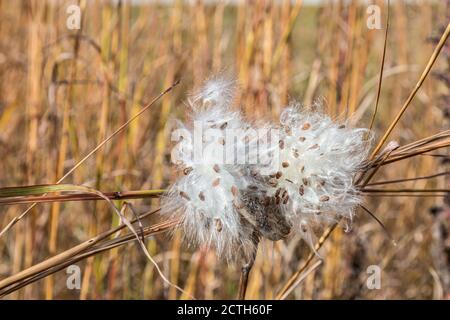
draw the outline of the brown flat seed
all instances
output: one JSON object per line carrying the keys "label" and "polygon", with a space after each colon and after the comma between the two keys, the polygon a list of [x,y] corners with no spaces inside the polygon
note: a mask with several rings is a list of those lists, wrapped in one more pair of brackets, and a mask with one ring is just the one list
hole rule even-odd
{"label": "brown flat seed", "polygon": [[221,130],[223,130],[227,127],[228,123],[226,122],[224,122],[220,127]]}
{"label": "brown flat seed", "polygon": [[189,196],[184,191],[180,191],[179,193],[181,197],[182,197],[189,201],[191,200]]}
{"label": "brown flat seed", "polygon": [[296,158],[300,157],[298,156],[300,155],[298,150],[297,149],[293,149],[293,156]]}
{"label": "brown flat seed", "polygon": [[213,166],[213,170],[218,173],[220,172],[220,168],[218,164],[216,164]]}
{"label": "brown flat seed", "polygon": [[302,130],[307,130],[311,127],[310,123],[305,123],[304,125],[303,123]]}
{"label": "brown flat seed", "polygon": [[282,167],[285,168],[287,168],[289,166],[289,162],[286,161],[282,163]]}
{"label": "brown flat seed", "polygon": [[203,192],[200,192],[198,195],[198,196],[201,201],[205,201],[205,196]]}
{"label": "brown flat seed", "polygon": [[325,202],[329,200],[330,198],[330,197],[326,195],[322,195],[319,199],[321,202]]}
{"label": "brown flat seed", "polygon": [[302,197],[304,194],[304,186],[303,185],[299,187],[299,193]]}
{"label": "brown flat seed", "polygon": [[258,187],[255,185],[251,185],[247,187],[251,190],[258,190]]}
{"label": "brown flat seed", "polygon": [[343,129],[347,126],[343,125],[341,125],[337,127],[339,128],[337,129]]}
{"label": "brown flat seed", "polygon": [[283,172],[279,171],[275,174],[275,178],[277,179],[281,178],[283,174],[281,173]]}
{"label": "brown flat seed", "polygon": [[303,142],[307,139],[304,137],[299,137],[299,141],[302,142]]}
{"label": "brown flat seed", "polygon": [[220,178],[216,178],[212,183],[212,185],[213,187],[217,187],[220,183]]}
{"label": "brown flat seed", "polygon": [[191,167],[186,167],[183,171],[184,175],[188,175],[191,171],[192,173],[193,168]]}
{"label": "brown flat seed", "polygon": [[302,178],[302,181],[305,186],[307,186],[309,183],[308,179],[306,178]]}
{"label": "brown flat seed", "polygon": [[215,218],[214,221],[216,230],[219,232],[221,232],[223,227],[223,225],[221,219],[217,218]]}
{"label": "brown flat seed", "polygon": [[285,195],[284,197],[283,204],[287,204],[289,200],[289,195]]}
{"label": "brown flat seed", "polygon": [[280,187],[279,189],[277,189],[274,196],[277,197],[279,197],[281,191]]}
{"label": "brown flat seed", "polygon": [[280,149],[284,149],[284,144],[285,146],[284,140],[280,140],[279,143],[279,147]]}
{"label": "brown flat seed", "polygon": [[301,166],[300,171],[302,174],[305,170],[305,166]]}
{"label": "brown flat seed", "polygon": [[234,184],[231,188],[231,193],[234,194],[232,195],[236,197],[238,194],[238,189]]}

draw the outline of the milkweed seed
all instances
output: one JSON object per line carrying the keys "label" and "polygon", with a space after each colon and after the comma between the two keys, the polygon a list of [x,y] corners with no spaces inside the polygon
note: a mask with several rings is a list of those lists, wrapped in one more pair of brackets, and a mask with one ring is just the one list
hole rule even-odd
{"label": "milkweed seed", "polygon": [[282,163],[282,167],[285,168],[289,167],[289,162],[286,161]]}
{"label": "milkweed seed", "polygon": [[182,197],[189,201],[191,200],[187,193],[183,192],[185,191],[180,191],[179,193],[181,197]]}
{"label": "milkweed seed", "polygon": [[231,193],[234,194],[232,195],[236,197],[238,194],[238,189],[234,184],[231,188]]}
{"label": "milkweed seed", "polygon": [[310,123],[305,123],[304,125],[303,123],[302,130],[307,130],[311,127]]}
{"label": "milkweed seed", "polygon": [[228,123],[226,122],[224,122],[220,127],[221,130],[223,130],[227,127]]}
{"label": "milkweed seed", "polygon": [[225,145],[225,139],[223,138],[219,138],[218,140],[219,144],[224,145]]}
{"label": "milkweed seed", "polygon": [[213,166],[213,170],[218,173],[220,172],[220,168],[218,164],[216,164]]}
{"label": "milkweed seed", "polygon": [[192,167],[186,167],[183,171],[184,175],[187,175],[194,170],[193,169]]}
{"label": "milkweed seed", "polygon": [[293,156],[296,158],[300,157],[298,156],[300,155],[298,150],[297,149],[293,149]]}
{"label": "milkweed seed", "polygon": [[223,227],[223,225],[221,219],[217,218],[215,218],[214,221],[216,230],[218,231],[216,232],[221,232]]}
{"label": "milkweed seed", "polygon": [[308,179],[306,178],[302,178],[302,181],[305,186],[307,186],[309,183]]}
{"label": "milkweed seed", "polygon": [[275,200],[275,204],[278,205],[280,204],[281,200],[281,198],[280,197],[276,197]]}
{"label": "milkweed seed", "polygon": [[213,187],[217,187],[220,183],[220,178],[216,178],[212,183],[212,185]]}
{"label": "milkweed seed", "polygon": [[280,187],[279,189],[277,189],[274,196],[277,197],[278,197],[281,191]]}
{"label": "milkweed seed", "polygon": [[303,185],[299,187],[299,193],[302,197],[304,194],[304,186]]}
{"label": "milkweed seed", "polygon": [[275,178],[277,179],[281,178],[283,174],[281,173],[283,172],[279,171],[275,174]]}
{"label": "milkweed seed", "polygon": [[322,195],[319,199],[321,202],[325,202],[329,200],[330,198],[330,197],[326,195]]}
{"label": "milkweed seed", "polygon": [[268,182],[272,187],[276,187],[278,185],[278,181],[276,179],[272,178],[271,179],[270,178]]}
{"label": "milkweed seed", "polygon": [[319,148],[319,145],[317,144],[315,144],[308,149],[310,150]]}
{"label": "milkweed seed", "polygon": [[284,140],[279,140],[279,147],[280,149],[284,149],[284,144],[285,146]]}
{"label": "milkweed seed", "polygon": [[287,126],[285,127],[285,131],[287,135],[291,135],[292,134],[292,130],[291,127]]}
{"label": "milkweed seed", "polygon": [[337,127],[339,128],[337,129],[343,129],[347,127],[345,125],[341,125]]}
{"label": "milkweed seed", "polygon": [[301,165],[300,172],[303,173],[304,173],[305,169],[305,168],[304,164],[302,167]]}
{"label": "milkweed seed", "polygon": [[255,185],[251,185],[247,187],[251,190],[258,190],[258,187]]}
{"label": "milkweed seed", "polygon": [[306,138],[302,136],[303,137],[299,137],[299,141],[302,142],[303,142],[307,139]]}
{"label": "milkweed seed", "polygon": [[289,200],[289,195],[286,194],[284,197],[283,204],[287,204]]}
{"label": "milkweed seed", "polygon": [[198,195],[198,196],[201,201],[205,201],[205,196],[203,192],[200,192]]}

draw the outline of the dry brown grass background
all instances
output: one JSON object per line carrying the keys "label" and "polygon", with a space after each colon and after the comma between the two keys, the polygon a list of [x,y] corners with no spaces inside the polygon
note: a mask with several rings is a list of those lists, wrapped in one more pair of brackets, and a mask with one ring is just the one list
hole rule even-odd
{"label": "dry brown grass background", "polygon": [[[80,166],[63,182],[88,186],[106,192],[166,188],[175,176],[170,164],[170,118],[184,117],[186,93],[210,75],[224,70],[233,71],[240,83],[239,104],[250,118],[271,119],[293,98],[308,106],[319,98],[325,103],[330,114],[341,117],[352,116],[352,121],[360,126],[369,127],[375,103],[385,30],[369,30],[366,25],[366,6],[354,1],[327,1],[321,6],[308,6],[299,1],[248,1],[235,5],[218,2],[211,6],[197,0],[190,4],[177,0],[169,5],[155,4],[134,6],[128,1],[0,1],[0,187],[54,183],[117,128],[178,78],[182,82]],[[450,215],[442,197],[406,197],[395,194],[387,197],[368,196],[365,205],[381,219],[397,245],[393,244],[376,222],[363,211],[359,211],[350,232],[337,228],[320,251],[324,261],[287,296],[292,299],[417,298],[448,298],[450,293]],[[118,220],[105,201],[82,200],[39,204],[0,238],[0,280],[17,273],[118,225]],[[378,112],[374,127],[376,139],[380,138],[414,87],[450,17],[449,1],[423,1],[418,4],[392,1],[384,74]],[[132,242],[76,262],[82,269],[82,290],[67,290],[65,269],[7,295],[6,299],[26,298],[127,299],[188,298],[163,282],[137,245]],[[177,232],[171,237],[167,232],[147,237],[147,248],[169,279],[197,298],[235,298],[240,266],[228,265],[206,249],[195,251],[185,246]],[[390,137],[403,145],[448,129],[450,50],[447,43],[425,82]],[[247,298],[271,299],[308,256],[310,249],[296,237],[285,241],[262,244],[250,277]],[[445,157],[419,156],[384,166],[373,181],[419,177],[445,171]],[[399,183],[395,188],[438,189],[448,188],[448,179],[443,177]],[[77,2],[83,10],[81,30],[66,29],[67,6]],[[0,228],[25,211],[29,204],[0,205]],[[369,290],[366,286],[368,265],[379,265],[382,271],[381,290]],[[158,207],[158,199],[129,199],[138,214]],[[381,8],[383,27],[386,21],[386,7],[383,1],[375,1]],[[152,214],[146,224],[153,225],[162,219]],[[448,148],[433,153],[448,154]]]}

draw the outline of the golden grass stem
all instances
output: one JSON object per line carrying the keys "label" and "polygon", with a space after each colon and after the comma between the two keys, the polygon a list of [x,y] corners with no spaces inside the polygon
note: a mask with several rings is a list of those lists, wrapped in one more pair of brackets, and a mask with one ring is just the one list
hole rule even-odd
{"label": "golden grass stem", "polygon": [[378,84],[377,91],[375,106],[374,111],[369,128],[369,130],[372,130],[374,124],[378,109],[379,101],[381,94],[381,88],[382,84],[383,76],[385,61],[387,45],[388,32],[390,24],[390,0],[388,0],[387,5],[387,17],[385,31],[384,41],[383,48],[382,59],[380,67],[380,71]]}
{"label": "golden grass stem", "polygon": [[405,102],[401,109],[392,122],[375,148],[372,153],[370,158],[373,159],[378,152],[379,152],[386,141],[404,113],[407,109],[418,91],[421,87],[426,78],[434,64],[437,58],[450,34],[450,24],[449,22],[446,28],[440,39],[438,44],[435,48],[425,68],[417,83]]}
{"label": "golden grass stem", "polygon": [[[110,135],[99,144],[90,152],[84,157],[74,166],[62,177],[56,182],[56,185],[60,183],[72,173],[80,166],[90,157],[94,154],[100,149],[109,141],[121,132],[131,123],[145,112],[152,106],[161,98],[169,92],[180,83],[178,79],[169,87],[157,96],[149,103],[141,109],[141,111],[136,114],[129,119],[118,128]],[[14,217],[0,232],[0,237],[2,236],[9,230],[18,222],[29,212],[35,207],[37,203],[33,203],[31,206],[26,209],[23,213],[18,216]]]}

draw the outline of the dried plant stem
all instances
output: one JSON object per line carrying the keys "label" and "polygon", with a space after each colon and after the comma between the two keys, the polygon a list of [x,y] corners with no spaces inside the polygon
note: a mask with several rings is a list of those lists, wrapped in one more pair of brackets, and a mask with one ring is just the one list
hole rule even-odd
{"label": "dried plant stem", "polygon": [[[302,273],[304,272],[311,262],[316,255],[315,252],[311,252],[303,265],[291,276],[283,287],[276,296],[276,300],[285,299],[285,294],[289,291],[291,287],[295,286]],[[319,240],[315,246],[315,251],[320,250],[324,243],[329,237],[338,225],[338,221],[332,225],[324,232]]]}
{"label": "dried plant stem", "polygon": [[[78,193],[76,194],[53,195],[31,196],[27,196],[4,198],[0,198],[0,205],[26,204],[27,203],[40,203],[59,202],[76,201],[99,200],[103,200],[105,199],[95,194],[83,193]],[[102,193],[111,200],[124,200],[135,199],[154,198],[158,197],[166,191],[163,189],[157,189],[153,190],[149,190],[123,191],[108,192]]]}
{"label": "dried plant stem", "polygon": [[256,258],[259,242],[259,235],[255,232],[253,235],[254,245],[254,249],[249,258],[242,267],[241,270],[239,285],[238,294],[238,299],[241,300],[245,300],[246,293],[248,285],[248,281],[250,272],[254,264]]}
{"label": "dried plant stem", "polygon": [[[43,269],[38,271],[30,272],[27,277],[21,277],[21,279],[13,282],[4,290],[0,287],[0,298],[30,284],[57,272],[70,265],[90,257],[101,253],[118,247],[132,241],[138,241],[136,237],[132,232],[125,235],[108,241],[103,244],[99,244],[88,249],[71,256],[64,259],[56,260],[52,263],[48,265]],[[146,237],[168,231],[175,227],[180,221],[172,220],[150,226],[138,231],[139,236]]]}
{"label": "dried plant stem", "polygon": [[[162,92],[157,96],[149,103],[145,106],[136,114],[129,119],[118,128],[110,135],[99,144],[91,151],[85,156],[63,176],[55,183],[58,184],[62,182],[66,178],[70,175],[90,157],[94,154],[100,149],[109,141],[121,132],[131,123],[135,120],[145,112],[152,106],[161,98],[169,92],[175,87],[179,84],[179,79],[169,87]],[[13,218],[7,225],[4,229],[0,231],[0,237],[2,236],[18,222],[29,212],[35,207],[37,203],[34,203],[29,207],[21,214]]]}
{"label": "dried plant stem", "polygon": [[300,284],[305,278],[319,267],[323,262],[322,260],[318,260],[296,280],[293,284],[284,294],[280,296],[278,300],[283,300]]}
{"label": "dried plant stem", "polygon": [[449,22],[446,28],[428,62],[419,80],[404,104],[401,109],[380,140],[378,144],[372,152],[371,156],[372,160],[378,152],[379,152],[393,130],[408,107],[425,80],[436,60],[446,41],[450,34],[450,24]]}
{"label": "dried plant stem", "polygon": [[[126,227],[127,225],[123,224],[119,226],[102,233],[88,240],[57,255],[43,261],[35,265],[9,277],[0,281],[0,295],[2,290],[13,284],[17,283],[55,266],[75,256],[84,252],[101,241],[106,239]],[[160,211],[160,208],[140,215],[138,219],[135,219],[129,222],[134,223],[141,219],[148,217],[150,215]],[[150,227],[160,231],[162,225],[157,225]],[[136,237],[131,232],[130,237]],[[167,220],[164,224],[168,224]]]}
{"label": "dried plant stem", "polygon": [[367,184],[366,186],[384,185],[389,184],[401,183],[405,182],[421,180],[426,180],[435,178],[443,176],[448,175],[450,174],[450,172],[440,172],[442,173],[432,174],[434,175],[423,176],[411,178],[398,179],[394,180],[384,181],[379,181]]}
{"label": "dried plant stem", "polygon": [[410,188],[398,189],[383,189],[367,188],[360,190],[365,193],[384,193],[382,192],[391,193],[435,193],[433,192],[439,193],[443,193],[450,192],[450,188],[438,189],[414,189]]}
{"label": "dried plant stem", "polygon": [[371,121],[369,128],[369,130],[372,130],[374,124],[378,109],[379,101],[379,99],[381,95],[381,89],[383,77],[385,61],[387,44],[388,33],[390,24],[390,0],[388,0],[387,5],[387,17],[386,24],[384,41],[383,48],[382,60],[381,62],[379,79],[378,84],[377,93],[374,112],[372,116]]}

